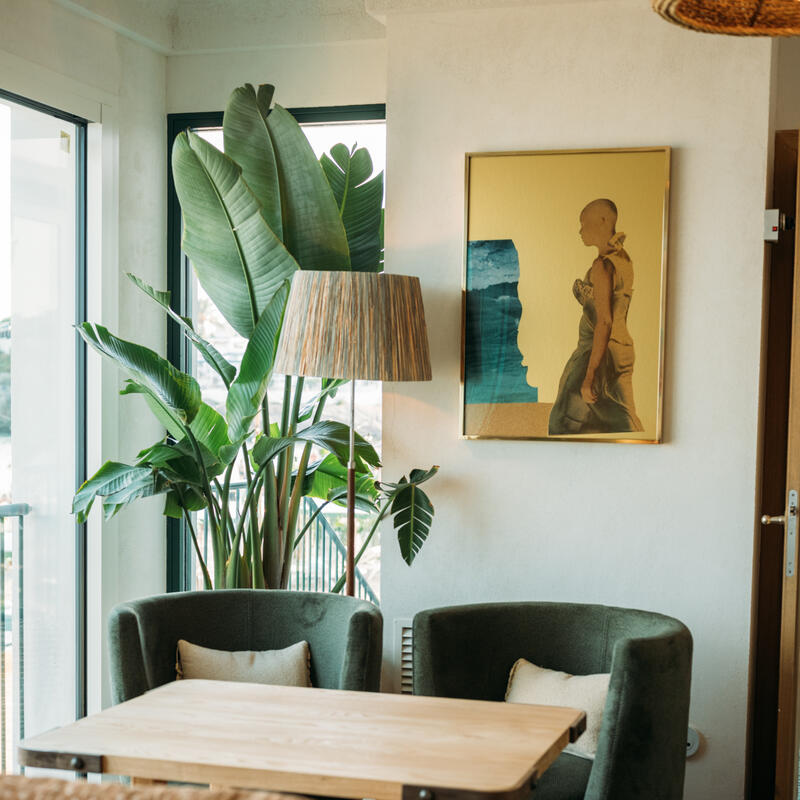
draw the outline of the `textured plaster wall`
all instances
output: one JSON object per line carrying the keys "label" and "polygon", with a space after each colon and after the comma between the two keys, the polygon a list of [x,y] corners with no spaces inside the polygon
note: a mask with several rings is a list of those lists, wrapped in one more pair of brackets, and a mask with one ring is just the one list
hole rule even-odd
{"label": "textured plaster wall", "polygon": [[[428,486],[437,511],[431,536],[411,570],[401,561],[391,529],[384,529],[382,575],[387,657],[392,658],[392,622],[425,607],[466,602],[529,599],[592,602],[656,610],[685,620],[696,638],[691,719],[706,738],[706,751],[688,763],[686,800],[729,800],[743,795],[755,501],[763,251],[761,228],[769,137],[771,42],[697,35],[663,23],[642,3],[545,4],[535,8],[387,14],[388,68],[387,264],[390,271],[421,276],[431,341],[434,381],[384,386],[384,474],[389,480],[411,467],[441,464],[441,474]],[[464,153],[478,151],[618,147],[671,144],[673,152],[664,402],[665,444],[653,446],[586,443],[462,441],[458,439],[461,285],[464,226]]]}

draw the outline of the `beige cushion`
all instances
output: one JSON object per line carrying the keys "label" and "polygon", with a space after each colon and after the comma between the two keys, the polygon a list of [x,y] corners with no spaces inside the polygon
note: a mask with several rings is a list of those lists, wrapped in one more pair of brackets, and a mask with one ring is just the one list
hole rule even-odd
{"label": "beige cushion", "polygon": [[310,652],[308,642],[302,641],[280,650],[256,651],[222,651],[199,646],[183,640],[178,641],[176,670],[178,679],[206,679],[307,687],[311,686],[310,673]]}
{"label": "beige cushion", "polygon": [[570,707],[585,710],[587,719],[586,729],[576,742],[566,746],[565,751],[592,760],[595,756],[610,678],[610,674],[597,674],[581,676],[574,676],[564,672],[554,671],[537,666],[524,659],[518,659],[511,670],[505,700],[509,702]]}

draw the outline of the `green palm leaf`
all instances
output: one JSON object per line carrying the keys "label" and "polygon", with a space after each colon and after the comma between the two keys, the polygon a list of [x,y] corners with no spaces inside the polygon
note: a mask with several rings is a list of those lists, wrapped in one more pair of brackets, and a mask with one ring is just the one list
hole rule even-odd
{"label": "green palm leaf", "polygon": [[285,306],[288,295],[288,287],[284,286],[273,298],[261,315],[243,355],[239,373],[229,389],[226,405],[226,413],[230,439],[235,442],[245,439],[249,435],[251,422],[259,411],[266,392],[273,365],[282,323]]}
{"label": "green palm leaf", "polygon": [[203,402],[190,426],[193,434],[198,443],[208,449],[215,457],[219,457],[220,451],[225,447],[230,445],[230,440],[228,434],[228,427],[224,418],[215,409]]}
{"label": "green palm leaf", "polygon": [[226,360],[216,348],[196,333],[190,319],[179,315],[170,306],[170,293],[155,289],[131,273],[127,273],[128,278],[140,289],[164,308],[167,313],[179,326],[210,366],[220,377],[227,389],[236,374],[236,368]]}
{"label": "green palm leaf", "polygon": [[334,194],[347,237],[353,271],[379,272],[382,268],[382,224],[383,172],[370,179],[373,167],[368,151],[364,147],[350,151],[343,143],[332,146],[330,156],[324,154],[321,159],[323,170]]}
{"label": "green palm leaf", "polygon": [[190,423],[196,415],[201,403],[200,389],[195,379],[177,369],[165,359],[146,347],[120,339],[109,332],[105,327],[86,322],[77,326],[77,330],[84,340],[101,354],[109,358],[132,374],[137,384],[146,387],[151,397],[169,413],[182,422]]}
{"label": "green palm leaf", "polygon": [[268,225],[279,239],[283,240],[280,191],[276,158],[267,126],[267,118],[275,87],[271,85],[260,85],[257,93],[250,83],[232,91],[223,119],[224,150],[242,169],[242,175],[261,206],[262,214]]}
{"label": "green palm leaf", "polygon": [[119,490],[104,497],[103,502],[104,517],[107,521],[117,514],[123,508],[141,498],[149,497],[166,492],[168,485],[160,473],[148,470],[146,474],[140,474]]}
{"label": "green palm leaf", "polygon": [[240,169],[235,162],[198,136],[190,131],[178,135],[173,146],[172,165],[176,188],[184,218],[183,249],[192,261],[200,283],[225,318],[240,335],[249,339],[262,312],[283,284],[299,266],[265,221],[255,196],[242,178]]}
{"label": "green palm leaf", "polygon": [[439,466],[433,466],[429,470],[413,469],[407,479],[404,475],[397,483],[378,482],[377,486],[391,503],[390,511],[398,538],[402,557],[410,566],[428,536],[434,513],[434,508],[427,495],[418,486],[434,476],[438,472]]}
{"label": "green palm leaf", "polygon": [[414,484],[408,484],[397,491],[391,507],[391,512],[399,543],[402,557],[410,566],[428,536],[434,512],[433,506],[424,491]]}
{"label": "green palm leaf", "polygon": [[[279,437],[261,436],[257,441],[252,452],[254,461],[260,465],[265,464],[292,444],[310,442],[332,453],[343,464],[347,463],[349,455],[349,427],[343,423],[332,421],[321,421],[305,428],[292,437]],[[357,472],[363,473],[369,470],[366,465],[380,466],[379,458],[375,450],[363,437],[356,433],[354,447]]]}
{"label": "green palm leaf", "polygon": [[142,394],[152,413],[170,435],[176,439],[180,439],[185,433],[184,423],[177,414],[167,407],[150,387],[129,378],[120,392],[121,395],[136,394]]}
{"label": "green palm leaf", "polygon": [[142,480],[153,479],[153,472],[150,468],[133,466],[117,462],[107,461],[95,474],[83,484],[73,498],[72,511],[76,516],[78,524],[86,522],[88,515],[97,496],[113,496],[134,484],[140,484]]}
{"label": "green palm leaf", "polygon": [[[347,469],[334,454],[330,454],[323,459],[311,465],[307,468],[303,494],[321,499],[340,501],[341,497],[334,494],[343,489],[346,497],[347,475]],[[371,471],[356,473],[356,493],[369,497],[373,500],[377,497],[377,492]]]}
{"label": "green palm leaf", "polygon": [[309,143],[296,121],[286,109],[276,104],[267,117],[267,125],[276,157],[281,190],[283,230],[283,241],[303,270],[350,270],[350,259],[346,235],[333,194]]}
{"label": "green palm leaf", "polygon": [[165,502],[163,513],[166,516],[182,520],[184,507],[188,511],[200,511],[207,507],[207,500],[201,493],[191,486],[182,486],[180,489],[180,496],[175,489],[167,492]]}

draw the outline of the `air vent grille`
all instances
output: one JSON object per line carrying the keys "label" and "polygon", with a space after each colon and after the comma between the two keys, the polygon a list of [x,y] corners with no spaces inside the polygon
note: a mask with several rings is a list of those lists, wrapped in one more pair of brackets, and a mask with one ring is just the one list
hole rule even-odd
{"label": "air vent grille", "polygon": [[412,619],[396,619],[395,624],[395,645],[400,671],[400,693],[405,694],[413,694],[413,638]]}

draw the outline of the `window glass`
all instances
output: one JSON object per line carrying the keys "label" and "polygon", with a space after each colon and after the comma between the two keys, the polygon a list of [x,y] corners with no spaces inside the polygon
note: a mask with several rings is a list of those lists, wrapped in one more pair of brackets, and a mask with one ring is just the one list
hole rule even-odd
{"label": "window glass", "polygon": [[84,138],[77,125],[47,113],[0,98],[0,537],[3,561],[0,567],[0,636],[3,648],[0,670],[0,724],[2,769],[13,769],[13,741],[73,721],[76,709],[77,630],[76,527],[69,510],[76,485],[76,340],[74,332],[78,259],[77,238],[82,211],[79,207],[79,152]]}

